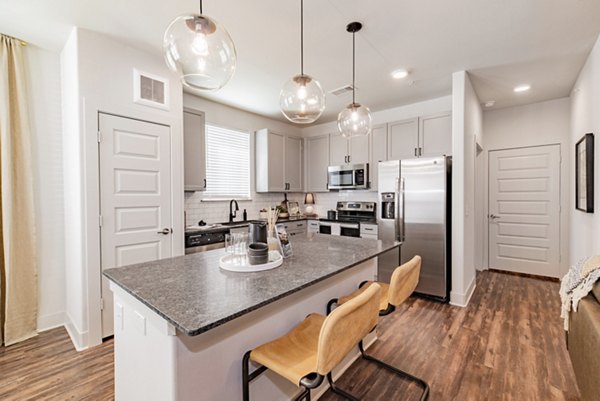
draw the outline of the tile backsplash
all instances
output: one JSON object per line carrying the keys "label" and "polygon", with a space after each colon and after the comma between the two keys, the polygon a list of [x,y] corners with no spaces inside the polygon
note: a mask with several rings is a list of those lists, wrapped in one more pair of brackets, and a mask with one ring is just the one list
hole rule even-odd
{"label": "tile backsplash", "polygon": [[[186,226],[197,225],[201,219],[208,223],[227,222],[229,215],[229,201],[202,201],[202,192],[185,192]],[[377,193],[369,191],[338,191],[340,192],[319,193],[315,193],[316,204],[313,206],[316,213],[322,216],[326,216],[328,210],[335,209],[337,201],[377,201]],[[272,193],[268,194],[258,193],[252,193],[252,200],[242,200],[238,201],[240,210],[237,214],[236,220],[242,220],[243,209],[247,209],[248,219],[257,219],[259,216],[259,209],[271,207],[278,205],[283,201],[284,197],[283,193]],[[301,210],[304,211],[306,205],[304,205],[304,193],[288,193],[288,200],[299,202]]]}

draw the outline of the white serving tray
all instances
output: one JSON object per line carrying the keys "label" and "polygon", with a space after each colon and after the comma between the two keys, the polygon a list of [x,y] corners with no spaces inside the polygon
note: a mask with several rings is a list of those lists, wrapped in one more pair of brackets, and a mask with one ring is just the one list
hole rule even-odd
{"label": "white serving tray", "polygon": [[255,272],[269,270],[279,266],[283,263],[283,258],[279,252],[280,251],[273,250],[269,252],[269,260],[267,264],[250,265],[247,258],[228,254],[221,257],[219,261],[220,267],[225,270],[235,272]]}

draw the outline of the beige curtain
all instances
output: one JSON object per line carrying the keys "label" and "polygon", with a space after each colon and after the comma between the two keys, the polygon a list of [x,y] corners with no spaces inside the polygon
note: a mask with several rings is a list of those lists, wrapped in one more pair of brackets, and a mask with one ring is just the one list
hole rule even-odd
{"label": "beige curtain", "polygon": [[0,314],[2,321],[4,344],[9,345],[36,335],[37,315],[37,270],[32,179],[31,137],[28,107],[26,78],[22,45],[19,40],[0,34],[0,186],[1,200],[0,217],[2,246],[0,246],[0,277],[2,293],[0,303],[2,307]]}

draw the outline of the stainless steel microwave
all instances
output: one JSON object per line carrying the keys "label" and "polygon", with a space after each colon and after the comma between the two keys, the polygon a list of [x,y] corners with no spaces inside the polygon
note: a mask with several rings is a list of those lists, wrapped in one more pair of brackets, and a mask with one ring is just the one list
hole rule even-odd
{"label": "stainless steel microwave", "polygon": [[328,189],[340,190],[345,189],[368,189],[369,166],[367,162],[363,164],[351,164],[339,166],[328,166]]}

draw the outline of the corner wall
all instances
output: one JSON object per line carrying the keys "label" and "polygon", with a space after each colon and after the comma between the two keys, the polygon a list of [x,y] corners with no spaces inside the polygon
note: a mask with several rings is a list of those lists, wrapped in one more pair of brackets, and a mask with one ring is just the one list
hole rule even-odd
{"label": "corner wall", "polygon": [[481,143],[482,121],[482,112],[479,100],[474,90],[467,72],[461,71],[453,74],[452,116],[453,144],[453,163],[452,178],[453,182],[452,207],[453,211],[452,220],[452,289],[450,297],[450,303],[457,306],[466,306],[475,289],[475,179],[475,156],[476,142]]}
{"label": "corner wall", "polygon": [[[570,145],[568,152],[573,154],[576,142],[580,140],[586,133],[595,133],[595,151],[594,213],[586,213],[575,209],[575,179],[571,180],[569,195],[570,199],[569,206],[571,220],[570,231],[570,264],[574,264],[579,260],[595,254],[600,254],[600,199],[598,195],[600,187],[600,174],[598,170],[600,154],[600,37],[599,37],[577,79],[570,99],[571,103]],[[573,156],[570,161],[570,176],[575,178],[575,161]]]}
{"label": "corner wall", "polygon": [[[61,55],[61,66],[63,74],[63,99],[65,202],[65,257],[67,326],[77,350],[102,343],[101,313],[101,297],[100,236],[98,224],[99,206],[98,133],[98,113],[102,112],[166,125],[171,128],[171,160],[172,200],[173,256],[183,255],[183,209],[182,104],[182,88],[179,79],[169,71],[162,58],[119,43],[106,36],[87,30],[74,28]],[[133,68],[169,79],[170,109],[164,110],[133,103]]]}
{"label": "corner wall", "polygon": [[38,261],[38,310],[37,331],[44,331],[64,324],[65,307],[64,236],[64,189],[63,185],[61,104],[60,55],[30,44],[24,50],[27,62],[27,72],[29,84],[28,92],[32,127],[32,153],[34,181],[35,224]]}

